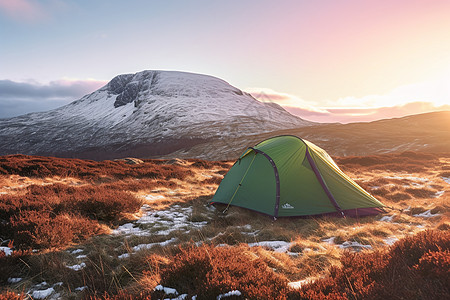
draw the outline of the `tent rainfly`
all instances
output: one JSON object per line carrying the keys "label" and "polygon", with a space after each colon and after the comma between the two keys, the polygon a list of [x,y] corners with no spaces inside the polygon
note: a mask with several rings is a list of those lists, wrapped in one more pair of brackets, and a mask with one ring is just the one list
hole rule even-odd
{"label": "tent rainfly", "polygon": [[310,142],[291,135],[283,135],[270,138],[259,143],[253,147],[249,147],[237,160],[221,182],[210,204],[218,203],[227,204],[227,209],[231,205],[242,207],[269,215],[275,218],[282,217],[307,216],[332,214],[342,216],[363,216],[377,214],[383,211],[384,205],[367,192],[341,171],[329,155],[322,149]]}

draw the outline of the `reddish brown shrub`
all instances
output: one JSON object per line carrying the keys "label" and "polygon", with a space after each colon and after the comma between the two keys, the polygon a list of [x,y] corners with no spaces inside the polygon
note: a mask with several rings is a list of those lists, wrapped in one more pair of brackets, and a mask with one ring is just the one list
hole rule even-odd
{"label": "reddish brown shrub", "polygon": [[429,230],[427,231],[421,232],[411,237],[405,238],[395,243],[391,250],[389,254],[394,260],[399,260],[403,261],[410,267],[419,262],[419,260],[422,256],[430,251],[444,251],[450,249],[450,232],[437,231],[433,230]]}
{"label": "reddish brown shrub", "polygon": [[60,196],[61,198],[61,203],[54,209],[65,211],[74,211],[84,216],[91,217],[89,218],[109,223],[118,221],[124,212],[133,213],[138,211],[141,206],[141,201],[129,193],[127,192],[116,190],[111,190],[101,186],[94,187],[90,186],[78,188],[76,193],[72,193],[68,192]]}
{"label": "reddish brown shrub", "polygon": [[21,300],[26,298],[24,294],[18,294],[14,292],[10,291],[6,291],[1,293],[0,294],[0,300]]}
{"label": "reddish brown shrub", "polygon": [[200,247],[190,247],[185,249],[181,249],[181,252],[173,257],[172,263],[162,269],[161,276],[161,285],[174,288],[181,293],[187,293],[191,296],[198,295],[198,299],[214,299],[220,294],[238,289],[242,294],[242,296],[251,299],[285,299],[287,292],[287,280],[282,276],[275,273],[259,258],[255,259],[244,254],[245,247],[217,247],[205,245]]}
{"label": "reddish brown shrub", "polygon": [[202,169],[210,169],[214,167],[218,167],[228,169],[230,168],[230,162],[226,161],[211,161],[196,159],[190,159],[187,161],[193,162],[191,166],[194,167]]}
{"label": "reddish brown shrub", "polygon": [[131,165],[121,161],[104,161],[98,162],[86,160],[22,155],[9,155],[0,157],[0,174],[11,175],[13,174],[22,176],[33,177],[41,177],[60,176],[64,177],[69,176],[89,180],[102,182],[107,177],[112,177],[118,179],[131,178],[160,178],[167,179],[174,178],[183,179],[194,174],[186,167],[171,165],[162,165],[159,161],[147,160],[143,164]]}
{"label": "reddish brown shrub", "polygon": [[110,224],[118,221],[127,213],[134,213],[138,211],[141,205],[141,201],[129,193],[115,189],[110,189],[104,186],[89,186],[73,187],[61,184],[43,186],[35,185],[28,186],[26,195],[0,195],[0,218],[4,220],[0,225],[0,236],[5,239],[14,239],[19,249],[25,249],[32,247],[43,249],[64,246],[72,242],[79,242],[95,234],[101,233],[99,222]]}
{"label": "reddish brown shrub", "polygon": [[346,253],[341,259],[342,267],[331,267],[328,277],[307,285],[299,291],[292,291],[289,296],[293,299],[398,299],[444,299],[450,294],[449,267],[450,233],[438,231],[426,231],[399,241],[387,252],[378,251],[371,253]]}
{"label": "reddish brown shrub", "polygon": [[98,222],[87,219],[79,216],[71,215],[56,215],[46,211],[24,211],[12,218],[11,223],[12,238],[15,240],[19,248],[27,248],[44,249],[65,246],[72,242],[80,242],[88,237],[102,232]]}
{"label": "reddish brown shrub", "polygon": [[418,264],[414,266],[419,272],[423,277],[428,277],[437,280],[442,279],[446,279],[445,285],[450,287],[450,253],[449,249],[444,251],[430,251],[423,255],[420,259]]}

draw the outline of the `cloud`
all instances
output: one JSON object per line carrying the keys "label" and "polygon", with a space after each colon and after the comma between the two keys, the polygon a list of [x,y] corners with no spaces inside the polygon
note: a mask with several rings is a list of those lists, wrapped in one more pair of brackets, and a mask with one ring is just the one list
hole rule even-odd
{"label": "cloud", "polygon": [[31,0],[0,0],[0,12],[3,14],[16,21],[23,22],[21,21],[29,22],[33,22],[41,20],[46,18],[46,13],[44,9],[39,2]]}
{"label": "cloud", "polygon": [[283,106],[301,107],[302,108],[312,112],[319,112],[317,113],[324,112],[320,108],[316,107],[313,102],[308,102],[294,95],[286,93],[278,92],[274,90],[267,88],[258,88],[252,87],[254,88],[249,88],[243,89],[248,93],[252,95],[255,98],[262,102],[273,102]]}
{"label": "cloud", "polygon": [[334,100],[327,99],[320,101],[307,101],[296,96],[285,93],[281,93],[270,89],[258,88],[250,88],[246,90],[259,100],[264,102],[271,101],[279,104],[292,114],[297,115],[308,120],[319,122],[339,122],[343,123],[356,122],[365,122],[388,118],[400,117],[413,114],[444,110],[450,110],[450,76],[448,74],[434,80],[401,86],[396,88],[385,94],[381,95],[369,95],[361,97],[345,97]]}
{"label": "cloud", "polygon": [[64,79],[53,81],[47,84],[41,84],[34,82],[17,82],[9,80],[0,80],[0,118],[8,118],[31,112],[50,110],[66,104],[78,99],[84,95],[94,91],[107,83],[106,81],[92,80],[77,80]]}

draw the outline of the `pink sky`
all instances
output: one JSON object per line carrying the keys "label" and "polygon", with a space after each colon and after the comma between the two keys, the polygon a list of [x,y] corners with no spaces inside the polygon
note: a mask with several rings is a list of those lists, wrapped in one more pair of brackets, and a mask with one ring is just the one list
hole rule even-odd
{"label": "pink sky", "polygon": [[[0,35],[3,41],[0,51],[1,62],[0,79],[18,82],[37,82],[44,86],[70,77],[78,84],[86,80],[89,87],[93,81],[104,82],[121,73],[133,73],[146,69],[175,70],[206,74],[222,78],[238,88],[257,94],[263,92],[272,96],[272,100],[305,118],[310,117],[323,122],[365,120],[403,114],[426,112],[431,110],[448,109],[450,78],[450,0],[384,0],[372,1],[350,0],[297,1],[291,0],[271,1],[267,0],[227,1],[185,0],[155,1],[133,0],[131,6],[128,2],[28,0],[0,0]],[[423,103],[414,106],[408,103]]]}

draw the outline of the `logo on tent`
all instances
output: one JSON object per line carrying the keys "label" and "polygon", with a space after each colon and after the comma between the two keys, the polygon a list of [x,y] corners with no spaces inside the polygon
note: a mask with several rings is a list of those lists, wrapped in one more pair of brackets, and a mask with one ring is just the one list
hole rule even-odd
{"label": "logo on tent", "polygon": [[288,203],[286,203],[282,205],[282,208],[285,209],[293,209],[295,208]]}

